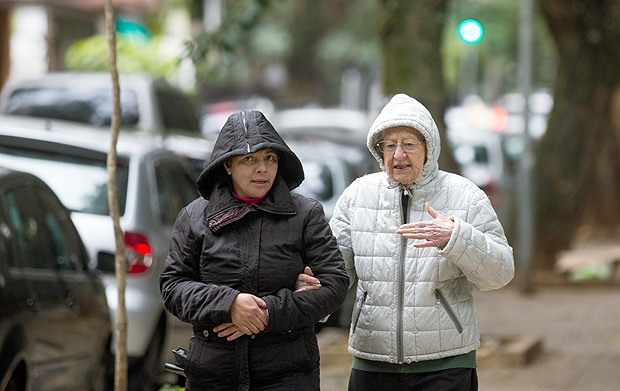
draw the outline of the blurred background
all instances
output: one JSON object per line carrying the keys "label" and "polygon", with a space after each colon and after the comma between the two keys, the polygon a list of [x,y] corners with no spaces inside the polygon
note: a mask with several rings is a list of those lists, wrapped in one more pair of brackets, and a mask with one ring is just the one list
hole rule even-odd
{"label": "blurred background", "polygon": [[[340,192],[357,177],[379,169],[366,147],[366,133],[381,107],[396,93],[410,94],[430,109],[442,133],[441,169],[465,175],[488,194],[514,248],[517,274],[513,285],[525,298],[545,286],[603,286],[606,294],[566,291],[557,297],[541,290],[536,303],[500,292],[481,304],[482,324],[493,326],[482,333],[511,330],[517,334],[540,330],[553,349],[564,350],[566,341],[592,335],[587,323],[612,312],[618,301],[612,288],[620,286],[620,44],[620,0],[585,2],[578,0],[390,0],[113,0],[117,41],[117,67],[121,74],[122,134],[134,136],[154,150],[162,146],[182,157],[188,166],[169,173],[171,179],[184,178],[188,189],[208,158],[214,141],[230,113],[242,110],[262,110],[302,160],[307,179],[297,190],[322,202],[328,219]],[[59,158],[49,132],[59,133],[54,142],[81,146],[100,137],[96,133],[109,129],[111,110],[109,63],[102,0],[0,0],[0,153],[12,156],[22,134],[25,152],[34,145]],[[146,194],[131,197],[147,200],[171,216],[160,220],[159,257],[139,272],[152,276],[146,300],[157,304],[151,313],[153,333],[148,339],[162,342],[155,348],[144,347],[135,357],[138,384],[147,376],[153,383],[137,385],[134,390],[150,390],[158,381],[162,358],[178,325],[168,325],[155,281],[165,253],[173,218],[181,203],[166,204],[177,184],[164,191],[148,185]],[[594,333],[604,347],[596,352],[598,359],[617,364],[618,328],[606,320],[607,329]],[[328,326],[348,327],[351,296],[340,313],[333,315]],[[578,346],[566,356],[580,363],[585,346]],[[574,336],[560,339],[555,331],[559,322]],[[523,327],[521,315],[536,308],[529,327]],[[547,383],[549,367],[542,366],[540,377]],[[598,305],[602,314],[588,316],[588,310]],[[179,329],[180,344],[185,344],[187,330]],[[96,260],[94,268],[102,272],[101,258]],[[556,389],[570,389],[570,379]],[[140,274],[129,285],[144,280]],[[582,307],[560,307],[580,302]],[[523,310],[514,314],[512,304]]]}
{"label": "blurred background", "polygon": [[[201,133],[206,139],[214,139],[229,114],[242,109],[261,109],[279,128],[297,127],[290,135],[305,141],[332,138],[317,133],[310,122],[320,118],[330,126],[353,125],[346,112],[362,114],[358,132],[344,135],[364,153],[365,131],[388,97],[401,91],[420,99],[433,113],[443,135],[444,151],[440,162],[442,169],[462,173],[488,192],[496,207],[518,257],[518,272],[525,291],[539,275],[556,270],[559,254],[590,242],[612,247],[619,237],[620,203],[618,88],[619,71],[614,65],[620,52],[619,0],[585,6],[581,1],[544,0],[516,2],[507,0],[415,1],[338,0],[318,3],[312,0],[115,0],[119,71],[124,74],[146,74],[155,79],[163,79],[183,92],[195,107]],[[102,0],[0,0],[0,87],[9,81],[57,72],[78,71],[107,71],[108,64]],[[307,114],[303,133],[281,110],[337,108],[343,113]],[[593,274],[606,279],[618,279],[615,261],[609,259],[602,267],[579,264],[563,267],[562,272],[580,275],[573,267],[603,270]],[[352,158],[353,164],[362,165],[357,174],[376,169]]]}

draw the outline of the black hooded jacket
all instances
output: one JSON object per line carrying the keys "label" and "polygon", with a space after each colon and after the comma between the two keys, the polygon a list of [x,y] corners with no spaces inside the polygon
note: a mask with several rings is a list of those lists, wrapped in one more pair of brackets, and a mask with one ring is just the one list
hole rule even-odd
{"label": "black hooded jacket", "polygon": [[[210,160],[196,183],[201,196],[180,212],[174,227],[166,266],[160,277],[160,286],[165,308],[179,319],[192,324],[195,332],[186,369],[191,389],[245,389],[254,384],[265,384],[298,373],[318,373],[318,349],[313,325],[327,315],[337,310],[345,299],[349,282],[337,244],[325,219],[321,203],[290,191],[304,180],[301,162],[288,147],[262,113],[254,111],[233,114],[221,130]],[[278,152],[278,174],[270,191],[261,202],[250,207],[232,195],[230,178],[223,168],[223,163],[232,156],[251,153],[270,147]],[[254,336],[244,336],[230,343],[212,332],[214,326],[231,321],[230,306],[238,293],[249,293],[262,298],[268,306],[269,320],[266,330]],[[322,284],[321,289],[293,293],[296,278],[308,265]],[[318,389],[318,380],[316,386],[301,389]]]}

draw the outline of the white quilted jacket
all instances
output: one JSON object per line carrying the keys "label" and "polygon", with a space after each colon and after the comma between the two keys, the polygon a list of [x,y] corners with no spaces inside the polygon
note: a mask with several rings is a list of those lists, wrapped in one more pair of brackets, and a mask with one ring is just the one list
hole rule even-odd
{"label": "white quilted jacket", "polygon": [[514,263],[512,249],[508,244],[502,227],[486,194],[470,181],[460,176],[438,170],[437,162],[440,150],[440,139],[436,124],[425,107],[414,99],[402,94],[394,97],[379,115],[369,131],[368,144],[370,151],[384,168],[381,156],[374,148],[386,128],[402,125],[413,127],[422,133],[426,140],[427,158],[422,174],[409,188],[409,221],[431,220],[425,208],[426,201],[440,213],[454,218],[455,228],[448,244],[443,248],[414,248],[414,240],[405,240],[395,232],[402,223],[402,202],[403,186],[390,179],[384,171],[359,178],[346,189],[339,200],[330,223],[344,257],[351,282],[357,279],[358,283],[349,339],[349,353],[361,358],[392,363],[408,363],[435,359],[467,353],[479,347],[480,342],[472,294],[473,283],[481,290],[497,289],[506,285],[514,277]]}

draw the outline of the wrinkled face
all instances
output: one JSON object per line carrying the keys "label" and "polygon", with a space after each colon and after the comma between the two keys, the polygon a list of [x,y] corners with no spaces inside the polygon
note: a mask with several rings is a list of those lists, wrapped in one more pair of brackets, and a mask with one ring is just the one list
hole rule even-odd
{"label": "wrinkled face", "polygon": [[383,159],[385,168],[389,177],[407,186],[413,183],[421,175],[426,158],[426,146],[422,135],[416,130],[412,128],[403,126],[386,129],[383,133]]}
{"label": "wrinkled face", "polygon": [[264,149],[253,153],[233,157],[228,162],[224,163],[224,167],[232,180],[233,190],[238,196],[246,198],[259,198],[265,196],[268,192],[273,184],[278,170],[278,156],[276,151],[272,149]]}

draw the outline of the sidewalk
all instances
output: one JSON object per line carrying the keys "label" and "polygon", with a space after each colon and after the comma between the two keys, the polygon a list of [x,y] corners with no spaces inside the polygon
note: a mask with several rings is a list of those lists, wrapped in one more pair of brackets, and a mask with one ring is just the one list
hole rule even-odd
{"label": "sidewalk", "polygon": [[[506,367],[488,362],[478,368],[480,391],[569,391],[573,390],[614,391],[620,390],[620,286],[573,286],[567,285],[539,286],[532,295],[522,295],[512,284],[503,289],[487,292],[475,292],[474,296],[482,338],[489,336],[503,337],[534,336],[542,342],[542,351],[531,363],[521,366]],[[321,391],[341,391],[347,389],[351,358],[346,349],[347,330],[328,328],[318,334],[321,351]]]}

